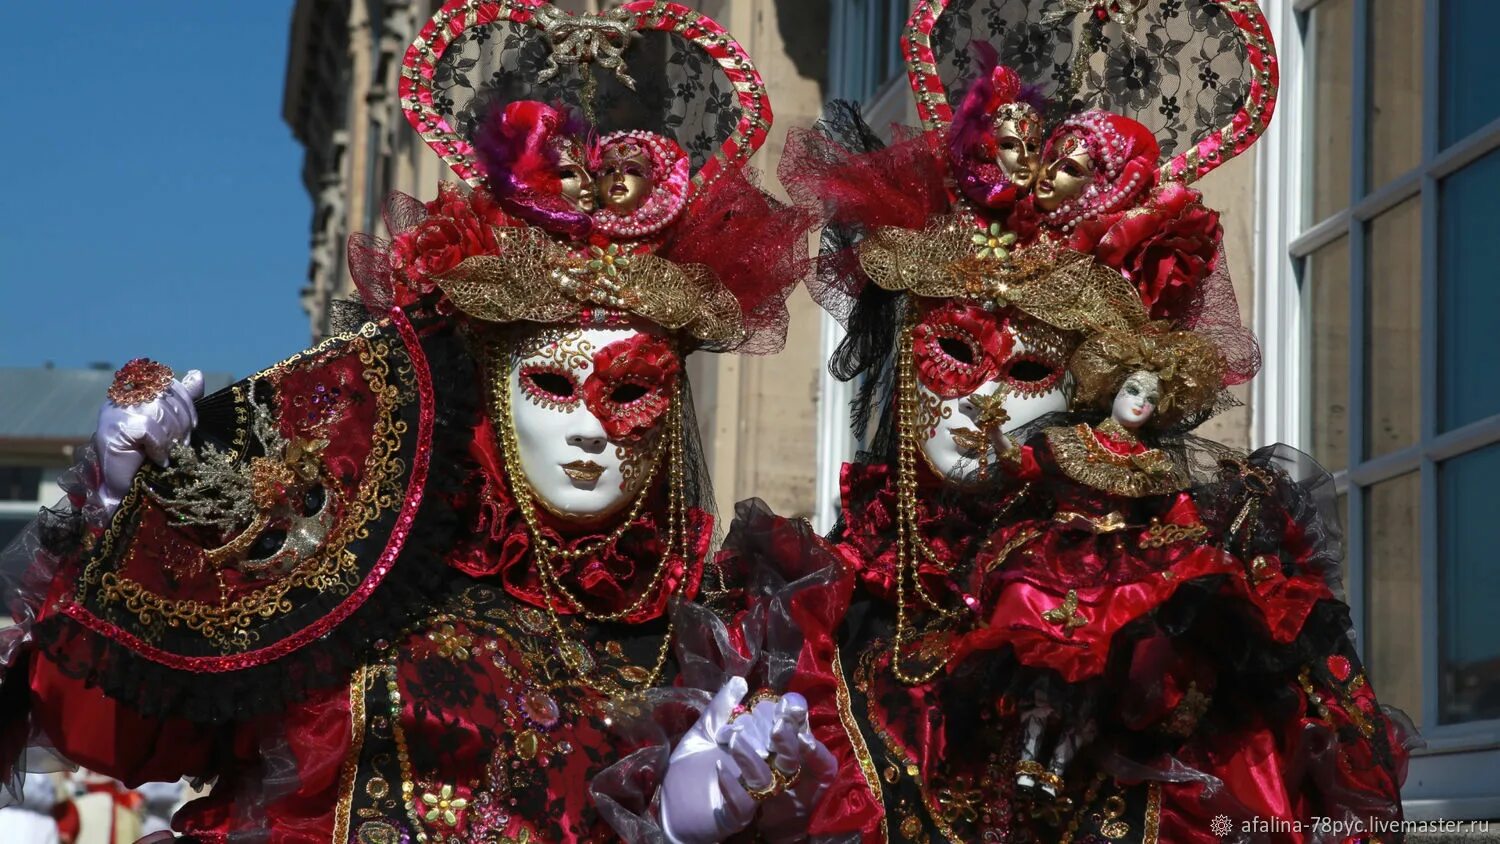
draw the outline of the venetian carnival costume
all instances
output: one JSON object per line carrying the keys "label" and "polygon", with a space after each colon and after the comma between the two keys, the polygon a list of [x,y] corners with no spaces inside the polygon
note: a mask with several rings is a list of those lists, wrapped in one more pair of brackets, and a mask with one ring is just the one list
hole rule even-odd
{"label": "venetian carnival costume", "polygon": [[[713,20],[674,3],[631,2],[601,15],[575,17],[538,0],[452,0],[426,24],[403,60],[399,98],[411,124],[472,190],[445,184],[432,202],[394,195],[384,215],[389,239],[352,237],[349,260],[364,303],[348,306],[350,330],[205,399],[196,372],[176,382],[167,368],[141,359],[122,368],[102,413],[96,453],[67,484],[71,496],[9,549],[29,566],[23,588],[8,597],[19,625],[3,634],[4,768],[35,768],[44,749],[127,781],[213,779],[212,791],[177,812],[175,830],[193,841],[536,842],[631,840],[713,841],[757,825],[786,841],[825,783],[798,766],[824,750],[806,733],[804,705],[792,697],[734,708],[749,690],[739,676],[702,689],[680,683],[659,721],[636,719],[640,697],[682,675],[670,605],[700,592],[712,524],[682,357],[692,351],[771,352],[783,343],[788,292],[805,273],[807,216],[777,204],[750,181],[743,164],[764,140],[772,114],[750,59]],[[630,758],[631,793],[610,787],[609,770]]]}
{"label": "venetian carnival costume", "polygon": [[[1247,380],[1259,366],[1258,347],[1240,324],[1221,253],[1222,228],[1191,183],[1250,146],[1270,119],[1276,92],[1276,62],[1265,19],[1249,0],[1156,3],[1110,0],[925,0],[917,5],[902,42],[924,130],[895,129],[888,144],[837,103],[822,129],[792,138],[780,174],[794,198],[825,215],[824,257],[812,294],[850,330],[830,366],[837,377],[861,380],[853,417],[865,454],[844,468],[842,519],[828,540],[773,553],[839,554],[857,582],[849,605],[827,607],[816,632],[837,640],[828,672],[838,680],[838,712],[812,717],[846,772],[814,816],[814,829],[856,829],[865,840],[1036,841],[1214,841],[1213,816],[1230,818],[1230,840],[1327,840],[1318,830],[1287,839],[1242,829],[1248,819],[1397,818],[1406,747],[1399,715],[1378,708],[1355,659],[1337,583],[1338,534],[1326,507],[1327,478],[1278,448],[1241,456],[1184,435],[1220,406],[1219,390]],[[1171,436],[1139,438],[1101,420],[1098,398],[1113,399],[1148,341],[1198,352],[1142,369],[1200,381],[1164,418]],[[1100,344],[1132,351],[1091,394],[1079,363],[1099,360]],[[1007,616],[1013,585],[1044,583],[1054,591]],[[1008,626],[1031,618],[1047,636],[1028,639]],[[1084,603],[1121,588],[1098,609]],[[991,448],[1002,430],[1018,442]]]}

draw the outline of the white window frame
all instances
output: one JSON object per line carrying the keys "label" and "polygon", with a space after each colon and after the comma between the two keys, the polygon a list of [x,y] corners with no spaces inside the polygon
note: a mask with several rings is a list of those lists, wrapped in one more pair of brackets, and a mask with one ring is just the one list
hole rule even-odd
{"label": "white window frame", "polygon": [[[893,75],[870,88],[878,51],[895,49],[894,44],[876,44],[880,31],[879,20],[869,12],[883,10],[892,17],[887,21],[889,32],[900,33],[905,23],[908,4],[884,4],[879,0],[833,0],[831,8],[831,39],[829,57],[831,98],[861,101],[863,114],[869,125],[882,132],[893,123],[916,124],[915,106],[906,81],[905,64],[897,59],[893,66]],[[852,461],[859,447],[850,430],[850,403],[857,385],[837,380],[829,373],[827,364],[845,335],[843,325],[825,311],[820,311],[820,361],[817,413],[817,438],[813,526],[820,534],[830,531],[838,518],[841,501],[840,477],[843,464]]]}
{"label": "white window frame", "polygon": [[[1500,818],[1500,719],[1452,725],[1436,725],[1440,677],[1438,468],[1443,461],[1500,441],[1500,415],[1445,432],[1437,431],[1439,226],[1440,181],[1500,146],[1500,119],[1443,150],[1440,137],[1440,0],[1423,0],[1423,161],[1407,173],[1366,194],[1366,142],[1369,113],[1367,97],[1371,0],[1354,0],[1351,198],[1342,210],[1323,221],[1305,220],[1303,196],[1308,186],[1305,81],[1315,70],[1303,48],[1303,21],[1322,0],[1270,0],[1264,4],[1281,59],[1282,85],[1277,117],[1258,148],[1255,219],[1257,283],[1255,328],[1263,344],[1265,368],[1252,389],[1252,433],[1256,443],[1283,442],[1305,447],[1308,425],[1304,346],[1309,323],[1300,293],[1298,266],[1315,250],[1348,235],[1350,292],[1350,468],[1336,475],[1340,492],[1348,491],[1348,596],[1361,649],[1367,627],[1365,604],[1364,490],[1377,482],[1420,471],[1420,543],[1422,582],[1422,699],[1427,747],[1414,753],[1403,794],[1409,819],[1479,819]],[[1367,222],[1407,199],[1421,197],[1422,245],[1420,341],[1421,425],[1418,443],[1392,454],[1364,459]]]}

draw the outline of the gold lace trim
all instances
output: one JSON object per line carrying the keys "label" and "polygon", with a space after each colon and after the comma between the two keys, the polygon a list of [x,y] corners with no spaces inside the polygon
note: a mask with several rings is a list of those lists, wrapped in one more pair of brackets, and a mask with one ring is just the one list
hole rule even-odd
{"label": "gold lace trim", "polygon": [[339,795],[335,816],[333,841],[348,841],[351,813],[360,757],[363,750],[366,723],[365,710],[369,667],[362,665],[354,672],[349,685],[349,695],[351,730],[351,741],[341,765]]}
{"label": "gold lace trim", "polygon": [[518,322],[555,323],[577,319],[586,308],[600,306],[635,314],[671,330],[680,330],[708,344],[731,346],[743,339],[746,331],[739,302],[705,266],[677,264],[650,253],[609,255],[610,262],[588,253],[571,252],[540,229],[529,227],[496,228],[504,255],[468,257],[438,284],[457,308],[473,318],[496,323]]}
{"label": "gold lace trim", "polygon": [[1129,497],[1142,497],[1179,491],[1187,487],[1187,481],[1172,464],[1164,452],[1154,448],[1135,455],[1122,455],[1112,452],[1100,443],[1089,426],[1082,423],[1076,426],[1048,428],[1045,434],[1059,468],[1074,481],[1109,493]]}
{"label": "gold lace trim", "polygon": [[1017,249],[1004,258],[978,254],[974,240],[976,229],[958,215],[937,215],[923,231],[889,226],[876,229],[857,246],[861,267],[880,288],[934,298],[962,298],[1001,306],[1010,305],[1047,324],[1068,331],[1131,330],[1145,323],[1148,318],[1138,292],[1119,272],[1096,262],[1091,256],[1044,242]]}
{"label": "gold lace trim", "polygon": [[[840,649],[835,645],[832,661],[832,669],[836,682],[836,701],[842,725],[848,737],[860,770],[877,804],[884,806],[883,791],[875,765],[864,736],[852,711],[850,692],[841,662]],[[881,818],[882,836],[888,838],[889,833],[886,817]]]}

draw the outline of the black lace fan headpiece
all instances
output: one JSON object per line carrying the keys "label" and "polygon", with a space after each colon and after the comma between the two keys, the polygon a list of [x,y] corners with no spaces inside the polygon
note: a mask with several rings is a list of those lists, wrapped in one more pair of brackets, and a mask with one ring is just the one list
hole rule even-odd
{"label": "black lace fan headpiece", "polygon": [[1025,85],[1037,87],[1054,105],[1053,122],[1068,113],[1094,108],[1122,115],[1142,123],[1156,136],[1161,150],[1162,178],[1191,183],[1249,148],[1270,123],[1279,83],[1276,55],[1268,24],[1255,0],[920,0],[901,41],[920,115],[927,129],[945,129],[973,80],[975,42],[993,44],[1001,62],[1015,70]]}
{"label": "black lace fan headpiece", "polygon": [[492,105],[525,100],[559,104],[587,116],[596,131],[644,130],[671,138],[689,154],[695,187],[706,185],[726,168],[740,168],[764,141],[772,118],[763,83],[745,51],[713,19],[679,4],[652,0],[636,0],[599,14],[573,15],[541,0],[449,0],[425,27],[404,57],[399,94],[408,122],[460,177],[476,187],[484,178],[470,140]]}

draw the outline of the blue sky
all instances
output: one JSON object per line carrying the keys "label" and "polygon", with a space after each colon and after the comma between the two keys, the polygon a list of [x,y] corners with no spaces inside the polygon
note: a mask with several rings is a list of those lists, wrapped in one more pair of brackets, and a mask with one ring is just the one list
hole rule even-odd
{"label": "blue sky", "polygon": [[0,123],[0,294],[0,366],[82,366],[146,355],[173,366],[246,375],[305,347],[310,332],[298,298],[308,264],[310,202],[299,181],[302,151],[280,116],[292,1],[143,0],[80,4],[4,3],[0,15],[13,81]]}

